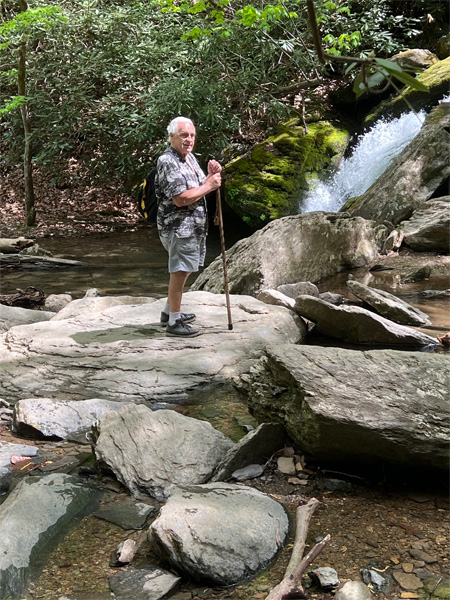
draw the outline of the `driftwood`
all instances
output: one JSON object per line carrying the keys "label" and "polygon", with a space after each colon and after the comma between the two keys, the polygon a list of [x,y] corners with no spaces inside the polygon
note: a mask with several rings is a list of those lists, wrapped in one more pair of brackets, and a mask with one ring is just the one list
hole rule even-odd
{"label": "driftwood", "polygon": [[25,248],[35,245],[33,240],[21,237],[19,238],[0,238],[0,253],[11,254],[17,253]]}
{"label": "driftwood", "polygon": [[0,304],[17,307],[28,308],[33,309],[44,304],[46,296],[42,289],[32,286],[28,286],[25,291],[18,289],[15,294],[0,295]]}
{"label": "driftwood", "polygon": [[80,261],[42,256],[23,256],[19,254],[4,254],[0,253],[0,270],[13,269],[37,269],[64,268],[81,267],[85,265]]}
{"label": "driftwood", "polygon": [[330,540],[330,535],[328,535],[311,549],[305,557],[303,556],[310,520],[319,503],[318,499],[312,498],[307,504],[297,508],[296,515],[297,523],[294,543],[290,560],[283,579],[276,587],[271,590],[266,600],[300,600],[308,598],[301,581],[302,577],[310,563],[314,560]]}

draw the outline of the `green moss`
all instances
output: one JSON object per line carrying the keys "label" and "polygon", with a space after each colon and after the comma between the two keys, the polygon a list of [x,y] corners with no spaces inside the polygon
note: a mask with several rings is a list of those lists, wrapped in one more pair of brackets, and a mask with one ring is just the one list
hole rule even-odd
{"label": "green moss", "polygon": [[450,597],[450,579],[441,579],[435,576],[430,576],[432,577],[426,579],[424,589],[420,591],[420,597],[424,599],[431,600],[448,600]]}
{"label": "green moss", "polygon": [[386,116],[398,117],[402,112],[409,111],[411,106],[416,110],[433,106],[446,94],[450,88],[450,56],[444,60],[437,62],[417,76],[417,80],[423,83],[429,87],[429,93],[414,90],[409,87],[405,87],[398,95],[381,103],[376,109],[366,116],[364,121],[367,126],[373,124],[381,115]]}
{"label": "green moss", "polygon": [[309,181],[324,169],[340,160],[347,145],[349,137],[348,131],[327,121],[310,124],[307,135],[297,119],[292,119],[280,126],[277,133],[253,148],[249,154],[233,161],[226,166],[225,198],[227,202],[236,213],[255,227],[260,227],[268,218],[273,219],[298,212],[299,199],[309,187]]}
{"label": "green moss", "polygon": [[359,196],[348,199],[345,204],[341,207],[340,212],[349,212],[350,214],[355,210],[356,210],[361,200],[362,196]]}

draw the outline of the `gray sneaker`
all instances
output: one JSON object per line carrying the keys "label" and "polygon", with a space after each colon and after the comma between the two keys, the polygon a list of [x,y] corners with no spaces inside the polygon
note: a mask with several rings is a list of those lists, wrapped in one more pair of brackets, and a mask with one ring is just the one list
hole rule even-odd
{"label": "gray sneaker", "polygon": [[200,331],[186,324],[181,318],[176,321],[174,325],[167,325],[166,330],[166,336],[175,337],[194,337],[200,335]]}
{"label": "gray sneaker", "polygon": [[[195,320],[196,319],[196,315],[192,313],[181,313],[181,320],[185,323],[189,323]],[[169,321],[169,314],[163,311],[162,310],[160,317],[160,322],[161,326],[166,327]]]}

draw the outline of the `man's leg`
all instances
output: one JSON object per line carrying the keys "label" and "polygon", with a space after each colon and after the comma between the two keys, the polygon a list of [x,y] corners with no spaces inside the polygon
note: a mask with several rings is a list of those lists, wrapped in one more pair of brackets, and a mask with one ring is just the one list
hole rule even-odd
{"label": "man's leg", "polygon": [[168,293],[168,299],[167,301],[170,307],[170,313],[181,313],[181,305],[184,286],[188,278],[191,273],[183,271],[177,271],[170,274]]}

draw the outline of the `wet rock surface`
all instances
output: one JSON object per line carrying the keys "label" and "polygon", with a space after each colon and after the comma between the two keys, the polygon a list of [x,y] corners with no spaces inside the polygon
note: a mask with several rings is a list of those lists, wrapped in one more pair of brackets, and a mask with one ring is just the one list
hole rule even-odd
{"label": "wet rock surface", "polygon": [[409,219],[415,211],[422,208],[441,184],[445,182],[450,173],[450,167],[447,159],[449,151],[450,136],[447,130],[450,104],[444,103],[434,110],[437,117],[433,120],[433,110],[427,117],[421,130],[402,153],[394,158],[381,177],[370,186],[368,190],[358,197],[350,199],[341,210],[347,212],[353,216],[357,215],[381,223],[388,221],[395,226],[401,222]]}
{"label": "wet rock surface", "polygon": [[25,479],[19,483],[0,507],[0,537],[1,541],[0,568],[0,597],[5,598],[20,596],[26,587],[31,567],[36,568],[36,557],[44,553],[52,540],[70,527],[75,517],[93,503],[95,495],[93,490],[81,485],[79,481],[65,474],[54,473]]}

